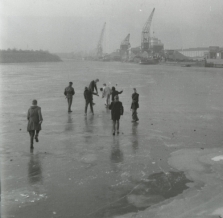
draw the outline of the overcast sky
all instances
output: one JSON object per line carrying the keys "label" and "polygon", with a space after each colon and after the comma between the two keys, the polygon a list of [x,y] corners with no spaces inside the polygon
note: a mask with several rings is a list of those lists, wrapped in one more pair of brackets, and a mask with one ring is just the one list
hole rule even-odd
{"label": "overcast sky", "polygon": [[206,47],[214,45],[223,46],[223,0],[1,0],[0,3],[0,49],[10,48],[25,49],[41,49],[56,52],[88,51],[94,49],[97,45],[103,24],[106,22],[105,43],[104,48],[106,52],[111,52],[120,47],[120,42],[130,33],[130,42],[132,47],[140,46],[141,41],[141,30],[154,7],[155,11],[152,23],[152,35],[159,38],[163,42],[166,49],[200,47]]}

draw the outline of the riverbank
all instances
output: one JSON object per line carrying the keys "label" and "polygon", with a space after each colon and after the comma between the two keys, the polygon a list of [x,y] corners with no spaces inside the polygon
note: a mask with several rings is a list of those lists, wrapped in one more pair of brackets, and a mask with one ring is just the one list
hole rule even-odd
{"label": "riverbank", "polygon": [[45,51],[40,51],[22,50],[1,50],[0,53],[0,63],[20,63],[39,62],[58,62],[62,61],[58,56]]}
{"label": "riverbank", "polygon": [[205,62],[203,61],[196,61],[198,62],[192,61],[176,62],[170,62],[166,61],[168,62],[160,62],[161,65],[177,66],[186,67],[205,67]]}

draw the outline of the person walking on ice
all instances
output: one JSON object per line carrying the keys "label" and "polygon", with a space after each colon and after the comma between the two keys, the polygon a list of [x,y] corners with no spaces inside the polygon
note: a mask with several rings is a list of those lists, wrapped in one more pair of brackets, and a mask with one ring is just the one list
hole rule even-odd
{"label": "person walking on ice", "polygon": [[137,92],[136,88],[133,88],[134,92],[132,95],[132,102],[131,106],[132,114],[132,122],[135,122],[139,120],[137,114],[137,110],[139,107],[139,102],[138,104],[139,100],[139,94]]}
{"label": "person walking on ice", "polygon": [[38,136],[41,129],[41,125],[43,121],[42,115],[41,113],[41,109],[38,105],[37,107],[37,100],[33,100],[32,102],[32,106],[29,109],[27,115],[28,122],[27,129],[28,133],[29,131],[30,139],[30,147],[31,149],[35,148],[33,146],[34,137],[37,143],[39,141]]}
{"label": "person walking on ice", "polygon": [[68,112],[72,112],[71,109],[72,102],[73,98],[73,96],[75,93],[73,86],[72,88],[73,83],[71,82],[69,82],[69,86],[65,88],[64,95],[66,96],[68,104]]}
{"label": "person walking on ice", "polygon": [[110,97],[111,91],[110,87],[106,86],[105,82],[103,85],[102,98],[105,98],[105,105],[107,108],[110,104]]}
{"label": "person walking on ice", "polygon": [[[120,123],[119,125],[120,116],[123,115],[124,111],[124,106],[123,108],[122,102],[119,101],[119,98],[117,94],[114,98],[114,101],[110,104],[109,108],[111,111],[112,118],[113,122],[113,135],[115,135],[115,131],[117,130],[117,134],[119,134],[119,129]],[[117,123],[117,127],[116,129],[116,125]]]}
{"label": "person walking on ice", "polygon": [[86,86],[84,91],[85,105],[85,117],[87,114],[87,109],[89,104],[90,104],[90,108],[93,115],[94,115],[93,107],[92,98],[92,94],[96,94],[95,93],[91,93],[87,87]]}

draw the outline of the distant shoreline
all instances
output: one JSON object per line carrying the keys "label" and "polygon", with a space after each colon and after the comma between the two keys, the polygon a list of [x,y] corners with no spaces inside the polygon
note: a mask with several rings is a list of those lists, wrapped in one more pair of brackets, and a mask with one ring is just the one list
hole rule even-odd
{"label": "distant shoreline", "polygon": [[54,54],[49,53],[48,51],[44,51],[40,50],[41,51],[23,50],[13,50],[7,49],[9,50],[0,50],[0,63],[21,63],[40,62],[60,62],[62,61],[60,57]]}

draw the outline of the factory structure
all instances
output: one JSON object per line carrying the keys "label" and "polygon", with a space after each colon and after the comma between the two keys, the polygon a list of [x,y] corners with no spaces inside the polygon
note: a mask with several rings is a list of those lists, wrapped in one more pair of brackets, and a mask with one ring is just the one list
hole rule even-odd
{"label": "factory structure", "polygon": [[125,50],[127,49],[127,57],[128,61],[132,61],[137,60],[152,58],[155,56],[160,56],[162,55],[164,50],[164,46],[161,41],[161,40],[157,39],[159,38],[151,37],[150,29],[151,31],[151,25],[153,17],[155,10],[155,8],[154,8],[151,13],[148,19],[144,25],[142,29],[141,36],[141,46],[139,46],[135,48],[131,48],[131,46],[129,42],[129,35],[125,38],[128,39],[127,45],[128,43],[128,50],[127,47],[122,47],[124,40],[121,44],[120,49],[121,60],[126,60],[125,55],[123,59],[123,54],[126,54]]}
{"label": "factory structure", "polygon": [[103,50],[103,40],[105,32],[106,23],[104,23],[99,39],[96,50],[96,60],[111,61],[134,62],[140,62],[141,60],[145,60],[158,59],[159,61],[163,60],[168,61],[205,61],[206,66],[215,66],[216,64],[223,63],[223,49],[217,46],[203,47],[183,49],[164,50],[164,45],[161,40],[156,37],[151,36],[151,27],[153,16],[154,16],[155,8],[154,8],[151,13],[144,25],[142,29],[141,36],[141,45],[137,47],[131,47],[130,40],[130,33],[120,42],[120,48],[116,50],[110,54],[106,54]]}
{"label": "factory structure", "polygon": [[177,51],[182,54],[182,55],[195,60],[196,58],[196,60],[200,60],[204,59],[206,53],[208,53],[209,49],[208,47],[199,47],[198,48],[194,48],[182,49],[175,50]]}
{"label": "factory structure", "polygon": [[208,47],[201,47],[185,49],[167,50],[165,50],[165,56],[167,60],[174,61],[205,61],[205,66],[209,67],[213,66],[219,66],[223,65],[223,48],[222,48],[218,46],[210,46]]}
{"label": "factory structure", "polygon": [[152,19],[155,11],[155,7],[151,13],[148,19],[144,25],[142,29],[141,36],[141,46],[134,48],[131,47],[130,40],[130,34],[127,35],[120,44],[120,48],[110,54],[105,54],[103,50],[103,39],[105,30],[106,22],[103,26],[99,39],[96,50],[96,59],[99,60],[110,61],[108,60],[125,61],[132,61],[136,58],[137,59],[146,58],[150,58],[154,56],[161,56],[164,52],[164,46],[161,41],[161,40],[155,37],[151,37],[150,31],[151,27]]}

